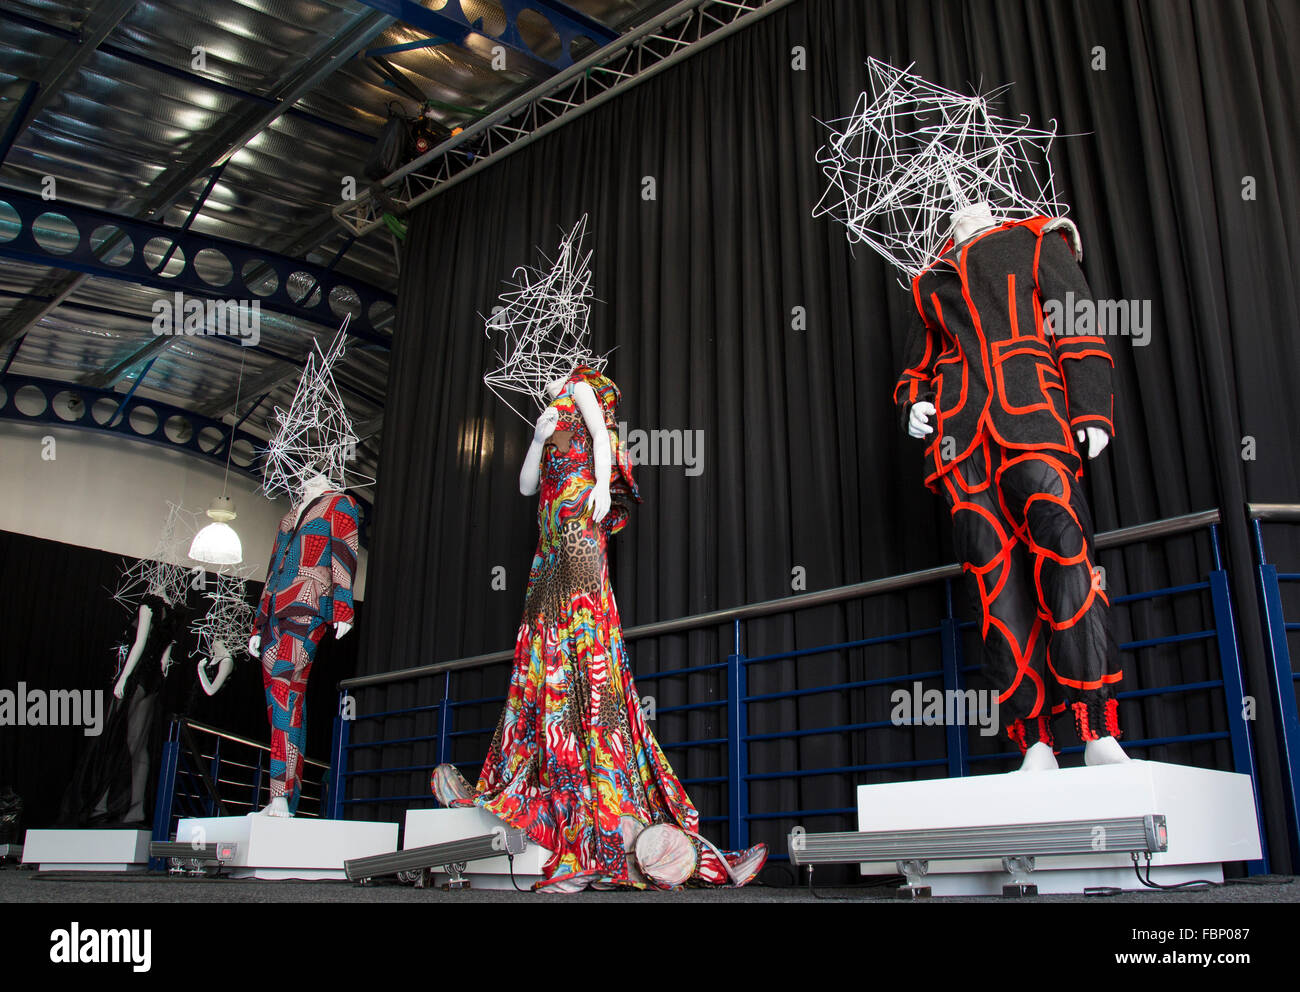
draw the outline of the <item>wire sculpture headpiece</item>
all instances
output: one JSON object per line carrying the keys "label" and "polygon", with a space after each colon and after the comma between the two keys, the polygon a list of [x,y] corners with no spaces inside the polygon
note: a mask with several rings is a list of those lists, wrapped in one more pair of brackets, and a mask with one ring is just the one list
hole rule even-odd
{"label": "wire sculpture headpiece", "polygon": [[255,610],[246,597],[246,580],[253,567],[247,566],[231,572],[217,572],[215,588],[203,594],[209,605],[207,611],[191,626],[198,645],[191,657],[212,658],[217,641],[222,642],[232,658],[237,661],[247,654],[248,633],[254,623]]}
{"label": "wire sculpture headpiece", "polygon": [[[263,493],[272,500],[282,493],[294,498],[302,491],[306,482],[317,475],[325,475],[337,489],[344,489],[348,481],[348,465],[355,457],[358,439],[333,374],[344,353],[349,316],[327,349],[323,351],[315,340],[288,410],[275,407],[272,435],[266,446],[263,467]],[[352,472],[352,483],[375,481]]]}
{"label": "wire sculpture headpiece", "polygon": [[588,343],[591,290],[591,250],[583,251],[588,218],[585,214],[563,238],[553,261],[537,250],[543,265],[516,267],[508,290],[499,295],[500,305],[484,321],[486,336],[498,340],[496,359],[499,364],[484,376],[485,385],[519,416],[531,424],[537,415],[525,415],[515,404],[520,396],[526,397],[537,412],[547,407],[546,385],[572,372],[580,364],[601,371],[609,357],[593,355]]}
{"label": "wire sculpture headpiece", "polygon": [[183,505],[167,501],[168,513],[150,557],[129,562],[124,560],[112,598],[128,612],[135,613],[144,595],[157,595],[172,606],[186,600],[192,573],[197,566],[188,558],[188,549],[200,525],[201,511],[187,509]]}
{"label": "wire sculpture headpiece", "polygon": [[940,86],[911,72],[871,57],[867,63],[871,90],[861,93],[850,116],[826,123],[830,137],[816,157],[829,184],[813,211],[814,216],[829,215],[845,225],[850,243],[865,243],[911,278],[935,261],[950,235],[954,211],[987,202],[995,216],[1007,219],[1065,215],[1069,206],[1059,201],[1048,154],[1056,133],[1055,120],[1047,130],[1033,127],[1028,117],[1015,119],[998,115],[992,106],[1007,86],[985,94],[966,95]]}

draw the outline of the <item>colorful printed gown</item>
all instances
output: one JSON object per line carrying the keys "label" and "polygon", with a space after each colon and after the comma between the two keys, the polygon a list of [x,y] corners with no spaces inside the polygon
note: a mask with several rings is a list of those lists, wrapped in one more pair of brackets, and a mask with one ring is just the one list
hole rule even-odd
{"label": "colorful printed gown", "polygon": [[[696,831],[699,817],[645,721],[631,674],[609,575],[606,548],[608,537],[625,527],[632,502],[639,501],[625,444],[617,437],[614,411],[621,394],[613,382],[589,368],[579,367],[550,406],[560,414],[556,428],[543,448],[540,480],[539,543],[531,570],[524,615],[518,631],[508,697],[472,799],[455,801],[453,805],[478,805],[525,832],[530,840],[552,852],[544,870],[547,881],[590,873],[595,884],[644,887],[628,874],[623,827],[667,823]],[[574,388],[583,381],[592,387],[604,412],[612,452],[611,510],[600,524],[594,523],[586,503],[596,483],[591,437],[575,401]],[[726,881],[726,872],[716,865],[717,881]]]}

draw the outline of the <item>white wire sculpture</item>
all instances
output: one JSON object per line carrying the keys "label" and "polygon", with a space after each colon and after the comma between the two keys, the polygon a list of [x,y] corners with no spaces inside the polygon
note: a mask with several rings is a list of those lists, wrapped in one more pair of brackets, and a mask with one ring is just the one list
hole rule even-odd
{"label": "white wire sculpture", "polygon": [[[263,493],[272,500],[282,493],[294,498],[302,491],[307,480],[317,475],[325,475],[337,489],[345,488],[349,480],[348,465],[355,459],[358,439],[332,372],[344,356],[348,317],[327,350],[323,351],[315,340],[288,410],[276,409],[263,465]],[[372,478],[351,472],[352,485],[374,483]]]}
{"label": "white wire sculpture", "polygon": [[124,560],[112,598],[129,613],[136,613],[144,595],[150,594],[158,596],[172,606],[185,601],[196,567],[188,558],[188,547],[200,527],[201,511],[188,509],[182,505],[168,501],[168,512],[162,529],[150,557],[129,562]]}
{"label": "white wire sculpture", "polygon": [[[584,364],[600,372],[607,364],[608,356],[594,356],[588,343],[592,275],[590,270],[591,250],[582,251],[589,217],[585,214],[563,238],[553,261],[537,250],[543,266],[519,266],[491,316],[483,318],[488,339],[499,338],[496,357],[499,365],[484,376],[484,383],[516,414],[530,424],[549,401],[544,387]],[[527,398],[536,411],[531,417],[515,406],[519,395]]]}
{"label": "white wire sculpture", "polygon": [[196,639],[196,646],[190,657],[212,658],[217,641],[222,643],[233,660],[237,661],[247,654],[248,635],[253,623],[256,611],[246,598],[246,581],[250,568],[229,573],[217,572],[215,587],[203,595],[209,604],[207,610],[190,628]]}
{"label": "white wire sculpture", "polygon": [[866,244],[908,275],[908,280],[934,262],[950,236],[952,215],[958,209],[987,203],[997,218],[1062,217],[1070,208],[1059,200],[1048,154],[1056,133],[1055,120],[1047,130],[1033,127],[1028,117],[1016,119],[1000,116],[991,107],[1007,86],[985,94],[966,95],[940,86],[911,72],[871,57],[867,63],[871,89],[861,94],[851,115],[825,124],[831,135],[816,157],[829,184],[813,211],[813,216],[831,216],[845,225],[849,242]]}

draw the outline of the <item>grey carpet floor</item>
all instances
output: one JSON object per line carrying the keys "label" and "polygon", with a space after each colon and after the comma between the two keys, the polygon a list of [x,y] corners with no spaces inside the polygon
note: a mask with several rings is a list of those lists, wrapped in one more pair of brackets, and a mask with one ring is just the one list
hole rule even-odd
{"label": "grey carpet floor", "polygon": [[[844,905],[865,901],[897,905],[890,887],[829,887],[810,894],[807,888],[754,885],[741,889],[628,892],[588,892],[567,896],[479,889],[455,892],[379,883],[368,886],[332,881],[311,882],[176,878],[164,876],[119,875],[93,876],[75,873],[43,873],[10,867],[0,871],[0,903],[422,903],[459,904],[527,902],[546,905],[558,900],[585,903],[639,902],[646,903],[746,904],[832,902]],[[1300,879],[1274,876],[1265,881],[1279,884],[1228,884],[1220,887],[1172,892],[1140,891],[1106,897],[1038,896],[1032,903],[1146,903],[1168,905],[1200,903],[1300,903]],[[976,902],[1011,903],[1015,900],[946,898],[930,900],[940,904]]]}

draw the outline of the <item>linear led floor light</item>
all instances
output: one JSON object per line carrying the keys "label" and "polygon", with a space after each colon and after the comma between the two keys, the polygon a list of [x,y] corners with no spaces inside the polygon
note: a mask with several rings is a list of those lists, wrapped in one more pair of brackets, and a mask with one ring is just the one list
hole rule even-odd
{"label": "linear led floor light", "polygon": [[842,832],[813,834],[795,830],[788,836],[791,864],[808,866],[810,882],[815,865],[894,861],[907,882],[897,890],[898,898],[923,898],[931,895],[930,886],[921,884],[932,860],[999,858],[1012,881],[1003,887],[1004,897],[1037,895],[1037,886],[1028,880],[1036,857],[1127,853],[1133,856],[1168,850],[1166,817],[1158,814],[1117,818],[948,828]]}
{"label": "linear led floor light", "polygon": [[169,875],[207,875],[208,869],[215,868],[217,876],[221,874],[222,867],[235,859],[239,846],[234,843],[200,843],[165,841],[167,842],[151,841],[149,845],[150,858],[162,859],[167,862]]}
{"label": "linear led floor light", "polygon": [[463,875],[469,862],[505,855],[512,858],[523,853],[526,841],[522,831],[512,828],[501,828],[489,834],[357,859],[345,860],[344,868],[347,879],[367,884],[374,877],[412,872],[420,873],[416,887],[428,887],[432,870],[442,867],[450,877],[444,888],[453,889],[470,888],[470,880]]}

